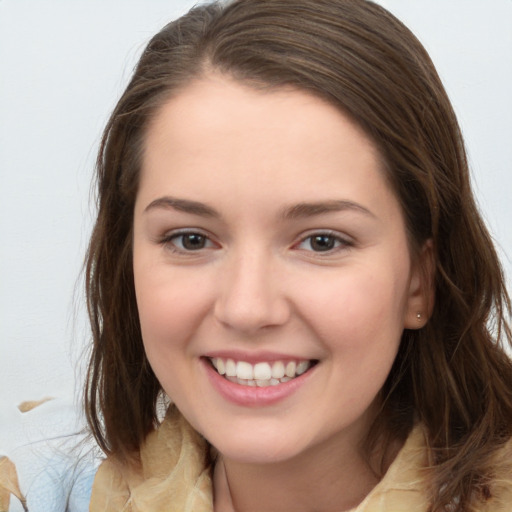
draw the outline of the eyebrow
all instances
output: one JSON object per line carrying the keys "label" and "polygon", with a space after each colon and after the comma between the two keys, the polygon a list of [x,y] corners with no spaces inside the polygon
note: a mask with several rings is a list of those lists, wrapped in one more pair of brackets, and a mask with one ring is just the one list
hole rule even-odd
{"label": "eyebrow", "polygon": [[[355,211],[372,217],[376,217],[370,210],[359,204],[351,201],[343,200],[328,200],[319,202],[302,202],[286,208],[282,211],[281,216],[284,220],[289,220],[312,217],[328,213],[344,211]],[[144,211],[161,208],[166,209],[172,209],[183,212],[204,217],[215,218],[222,218],[218,211],[204,203],[190,200],[164,196],[153,201],[146,207]]]}
{"label": "eyebrow", "polygon": [[176,198],[166,196],[154,200],[145,208],[144,212],[154,209],[160,208],[167,209],[172,209],[187,213],[204,217],[220,218],[220,214],[213,208],[203,203],[189,200]]}
{"label": "eyebrow", "polygon": [[333,212],[350,211],[355,211],[372,217],[376,217],[370,210],[359,204],[351,201],[343,200],[329,200],[327,201],[309,203],[305,202],[297,204],[285,209],[282,213],[282,217],[285,219],[289,219],[306,218]]}

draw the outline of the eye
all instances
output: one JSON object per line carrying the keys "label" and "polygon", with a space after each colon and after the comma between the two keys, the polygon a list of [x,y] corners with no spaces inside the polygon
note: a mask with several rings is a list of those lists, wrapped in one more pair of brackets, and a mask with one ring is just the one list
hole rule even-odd
{"label": "eye", "polygon": [[351,242],[337,235],[330,233],[315,233],[303,239],[296,247],[299,249],[316,252],[333,252],[340,248],[352,246]]}
{"label": "eye", "polygon": [[162,240],[162,244],[169,246],[173,250],[180,252],[192,252],[210,248],[214,246],[213,242],[205,235],[201,233],[191,231],[189,232],[182,232],[168,235]]}

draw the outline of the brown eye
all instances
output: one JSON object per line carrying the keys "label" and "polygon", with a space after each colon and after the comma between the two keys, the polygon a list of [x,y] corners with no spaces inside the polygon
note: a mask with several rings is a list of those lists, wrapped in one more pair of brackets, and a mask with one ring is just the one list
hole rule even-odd
{"label": "brown eye", "polygon": [[351,241],[344,238],[336,233],[326,232],[318,232],[303,238],[301,242],[296,247],[301,250],[308,251],[315,253],[334,253],[345,248],[350,248],[353,244]]}
{"label": "brown eye", "polygon": [[213,242],[207,236],[197,232],[190,231],[190,232],[175,233],[165,237],[161,242],[170,249],[177,252],[191,252],[214,247]]}
{"label": "brown eye", "polygon": [[188,250],[195,250],[204,248],[206,243],[206,238],[201,235],[193,233],[191,234],[183,235],[183,241],[182,243],[184,248]]}
{"label": "brown eye", "polygon": [[198,250],[205,248],[207,240],[206,236],[196,233],[187,233],[176,236],[173,241],[177,246],[185,250],[191,251]]}
{"label": "brown eye", "polygon": [[312,250],[318,252],[322,252],[331,250],[335,248],[338,240],[334,236],[330,235],[323,234],[321,235],[317,235],[309,237],[309,244]]}

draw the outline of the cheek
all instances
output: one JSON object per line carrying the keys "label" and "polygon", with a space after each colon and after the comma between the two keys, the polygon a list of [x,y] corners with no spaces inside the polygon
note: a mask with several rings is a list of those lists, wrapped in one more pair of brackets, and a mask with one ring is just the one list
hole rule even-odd
{"label": "cheek", "polygon": [[[404,327],[404,320],[407,292],[407,280],[398,272],[376,272],[373,266],[362,268],[351,268],[350,272],[333,275],[305,286],[310,291],[302,309],[310,324],[314,326],[321,339],[328,340],[331,345],[359,351],[370,346],[375,348],[379,345],[397,345]],[[409,272],[404,272],[406,277]]]}
{"label": "cheek", "polygon": [[208,306],[208,294],[204,283],[185,271],[172,272],[169,268],[139,264],[134,266],[136,296],[143,340],[149,358],[155,353],[170,352],[184,345],[190,338],[199,319]]}
{"label": "cheek", "polygon": [[171,272],[169,268],[154,266],[155,267],[134,266],[136,296],[144,348],[150,364],[163,389],[174,400],[183,401],[184,384],[191,373],[191,365],[194,358],[194,336],[206,307],[205,286],[195,280],[185,272]]}

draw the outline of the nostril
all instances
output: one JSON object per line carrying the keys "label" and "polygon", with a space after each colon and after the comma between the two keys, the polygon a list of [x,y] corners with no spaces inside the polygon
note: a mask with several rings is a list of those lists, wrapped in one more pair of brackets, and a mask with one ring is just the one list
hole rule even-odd
{"label": "nostril", "polygon": [[214,313],[215,317],[221,324],[242,332],[253,333],[261,329],[284,324],[287,320],[289,315],[285,304],[278,304],[280,299],[276,298],[267,300],[263,297],[251,298],[237,296],[239,297],[232,297],[227,300],[220,299],[215,306]]}

